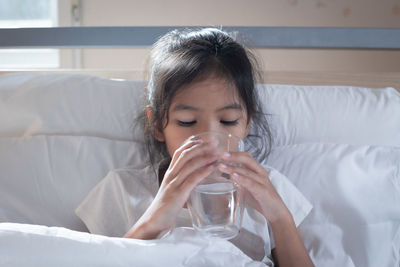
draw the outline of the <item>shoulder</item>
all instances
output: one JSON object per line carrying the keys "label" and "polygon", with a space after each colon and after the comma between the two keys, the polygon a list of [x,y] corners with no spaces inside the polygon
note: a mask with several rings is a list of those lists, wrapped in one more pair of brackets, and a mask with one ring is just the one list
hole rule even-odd
{"label": "shoulder", "polygon": [[264,162],[260,163],[260,164],[268,173],[268,175],[272,183],[275,187],[282,184],[291,184],[291,183],[287,177],[283,174],[271,166]]}
{"label": "shoulder", "polygon": [[143,186],[148,191],[154,194],[158,191],[158,181],[156,172],[152,166],[146,165],[140,166],[127,166],[127,167],[110,170],[106,176],[99,184],[101,186],[108,186],[117,184],[127,191],[135,190],[136,191],[143,189]]}
{"label": "shoulder", "polygon": [[281,197],[283,201],[292,214],[293,218],[297,227],[300,224],[311,211],[312,209],[312,205],[299,189],[292,183],[289,178],[271,166],[270,166],[262,162],[261,166],[268,172],[270,181],[275,188],[278,193]]}
{"label": "shoulder", "polygon": [[283,186],[294,187],[294,186],[288,178],[283,174],[273,167],[269,165],[264,162],[260,163],[260,164],[268,173],[268,175],[272,183],[275,187],[278,186]]}
{"label": "shoulder", "polygon": [[[111,236],[121,236],[128,231],[131,226],[138,220],[152,201],[158,189],[158,183],[156,175],[151,166],[143,166],[141,167],[128,167],[111,170],[88,194],[75,210],[76,215],[81,218],[91,233],[101,234]],[[111,221],[107,218],[113,218]]]}
{"label": "shoulder", "polygon": [[127,177],[134,176],[140,174],[151,174],[151,170],[152,171],[154,172],[152,166],[142,164],[144,165],[134,166],[127,166],[122,168],[118,168],[110,170],[109,173],[110,174],[116,175],[120,177]]}

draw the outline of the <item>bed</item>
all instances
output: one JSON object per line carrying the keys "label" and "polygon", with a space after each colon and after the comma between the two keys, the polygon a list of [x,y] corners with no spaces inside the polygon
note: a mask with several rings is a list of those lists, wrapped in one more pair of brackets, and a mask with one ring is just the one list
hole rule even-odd
{"label": "bed", "polygon": [[[178,228],[165,238],[146,241],[89,234],[83,223],[73,211],[92,188],[112,169],[141,164],[146,157],[141,127],[133,122],[143,107],[141,93],[145,82],[138,73],[117,70],[97,71],[64,70],[60,71],[4,71],[0,73],[0,266],[237,266],[266,266],[260,262],[251,258],[228,241],[199,235],[189,228]],[[263,106],[268,113],[274,138],[273,149],[266,162],[287,176],[313,204],[313,210],[300,226],[302,238],[316,266],[400,266],[400,73],[356,73],[265,72],[265,83],[258,86]],[[11,41],[0,46],[36,46],[9,37]],[[400,49],[395,47],[385,47],[375,44],[377,48]],[[356,48],[367,48],[358,43]]]}

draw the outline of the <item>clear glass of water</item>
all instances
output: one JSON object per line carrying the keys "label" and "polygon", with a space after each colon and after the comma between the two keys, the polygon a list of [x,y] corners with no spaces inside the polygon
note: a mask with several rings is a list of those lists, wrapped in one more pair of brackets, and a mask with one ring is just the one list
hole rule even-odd
{"label": "clear glass of water", "polygon": [[[238,234],[241,227],[243,210],[242,197],[242,193],[240,188],[231,178],[228,174],[220,172],[216,165],[223,161],[221,157],[215,164],[214,171],[199,184],[195,187],[191,193],[187,204],[191,217],[193,227],[197,230],[219,237],[226,239],[232,239]],[[216,142],[218,153],[228,152],[243,151],[243,141],[238,137],[227,133],[213,132],[206,132],[190,137],[191,140],[201,139],[205,142]]]}

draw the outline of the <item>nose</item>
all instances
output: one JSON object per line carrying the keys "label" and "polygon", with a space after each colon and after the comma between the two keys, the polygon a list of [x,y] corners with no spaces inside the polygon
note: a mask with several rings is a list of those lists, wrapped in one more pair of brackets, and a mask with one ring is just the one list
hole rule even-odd
{"label": "nose", "polygon": [[221,126],[219,122],[214,121],[210,121],[202,125],[201,130],[201,132],[223,132],[223,129],[221,129]]}

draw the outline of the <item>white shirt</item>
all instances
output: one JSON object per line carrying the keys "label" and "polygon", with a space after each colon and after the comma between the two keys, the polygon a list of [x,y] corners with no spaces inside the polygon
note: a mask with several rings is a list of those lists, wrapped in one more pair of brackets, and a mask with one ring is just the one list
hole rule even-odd
{"label": "white shirt", "polygon": [[[158,175],[151,166],[141,168],[135,167],[129,167],[110,171],[104,179],[90,191],[88,195],[78,207],[75,211],[86,225],[91,233],[119,237],[123,236],[136,222],[150,205],[154,198],[159,188],[158,179]],[[239,235],[230,241],[238,247],[246,254],[255,260],[261,260],[272,267],[271,251],[274,247],[274,243],[271,230],[264,216],[249,206],[245,206],[243,216],[242,227],[240,230]],[[292,183],[283,175],[277,171],[267,166],[262,166],[268,171],[271,182],[292,214],[296,226],[299,225],[312,209],[311,205]],[[191,222],[189,214],[187,210],[183,208],[176,220],[175,227],[187,226],[191,226]]]}

